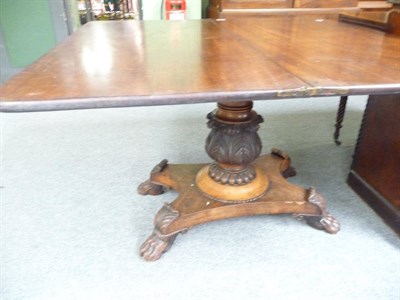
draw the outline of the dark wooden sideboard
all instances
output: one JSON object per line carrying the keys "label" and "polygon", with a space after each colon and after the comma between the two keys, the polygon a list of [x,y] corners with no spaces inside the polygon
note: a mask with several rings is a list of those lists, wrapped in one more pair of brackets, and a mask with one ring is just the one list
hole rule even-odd
{"label": "dark wooden sideboard", "polygon": [[398,233],[400,233],[400,95],[381,95],[379,96],[370,96],[362,123],[351,169],[348,179],[348,184]]}
{"label": "dark wooden sideboard", "polygon": [[339,14],[339,19],[340,21],[352,23],[378,29],[383,31],[400,35],[400,0],[389,0],[387,1],[364,1],[359,3],[359,5],[362,9],[356,12],[344,12]]}
{"label": "dark wooden sideboard", "polygon": [[317,14],[336,14],[340,12],[351,11],[358,11],[358,0],[210,0],[208,8],[208,17],[217,19],[219,18],[242,17],[257,17],[275,14]]}

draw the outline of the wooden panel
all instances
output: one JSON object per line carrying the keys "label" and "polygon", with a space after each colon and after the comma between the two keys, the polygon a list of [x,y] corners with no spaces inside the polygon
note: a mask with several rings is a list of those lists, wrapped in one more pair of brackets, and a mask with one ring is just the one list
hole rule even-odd
{"label": "wooden panel", "polygon": [[226,9],[246,9],[271,8],[288,8],[293,6],[293,0],[221,0],[221,6],[223,10]]}
{"label": "wooden panel", "polygon": [[379,216],[390,226],[400,235],[400,210],[396,207],[379,193],[370,185],[359,175],[353,170],[351,170],[348,177],[347,182],[350,187],[373,209],[374,209]]}
{"label": "wooden panel", "polygon": [[[365,26],[381,30],[398,35],[400,35],[400,6],[391,9],[389,8],[378,8],[373,9],[371,5],[368,9],[364,9],[358,12],[349,12],[343,13],[339,15],[339,20],[342,21]],[[386,3],[381,1],[376,1],[379,3]],[[391,5],[393,3],[387,3]]]}
{"label": "wooden panel", "polygon": [[344,13],[339,15],[339,20],[345,22],[361,25],[377,29],[385,31],[389,31],[389,27],[387,21],[388,17],[387,16],[387,12],[381,11],[361,11],[354,13]]}
{"label": "wooden panel", "polygon": [[400,95],[393,95],[391,96],[371,96],[368,102],[354,158],[352,169],[358,173],[363,179],[385,198],[389,200],[394,205],[400,209],[400,105]]}
{"label": "wooden panel", "polygon": [[392,34],[400,35],[400,7],[396,7],[398,8],[392,10],[389,14],[388,20],[389,28],[389,32],[394,33]]}
{"label": "wooden panel", "polygon": [[[303,13],[304,14],[338,14],[338,9],[345,10],[351,8],[358,10],[357,6],[358,0],[210,0],[208,8],[208,16],[211,18],[224,18],[249,17],[256,17],[279,14]],[[317,11],[321,9],[326,11]],[[294,9],[294,12],[289,11]],[[332,8],[332,11],[327,10]]]}
{"label": "wooden panel", "polygon": [[352,166],[347,182],[394,230],[400,233],[400,125],[400,95],[376,95],[369,98],[359,135]]}
{"label": "wooden panel", "polygon": [[391,3],[386,0],[380,0],[376,1],[358,1],[357,7],[364,9],[362,10],[375,10],[373,11],[380,10],[387,10],[392,8],[393,7],[393,3]]}
{"label": "wooden panel", "polygon": [[356,7],[342,7],[338,8],[287,8],[253,9],[226,9],[219,13],[218,13],[216,18],[222,19],[259,17],[266,18],[264,17],[276,16],[311,15],[316,18],[323,19],[331,19],[338,20],[338,13],[349,12],[356,12],[360,10]]}
{"label": "wooden panel", "polygon": [[297,8],[328,8],[347,7],[356,7],[358,2],[358,0],[294,0],[294,7]]}

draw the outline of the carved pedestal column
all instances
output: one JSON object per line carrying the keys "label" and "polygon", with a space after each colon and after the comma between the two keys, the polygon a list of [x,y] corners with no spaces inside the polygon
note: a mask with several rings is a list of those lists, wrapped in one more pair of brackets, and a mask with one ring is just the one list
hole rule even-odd
{"label": "carved pedestal column", "polygon": [[212,129],[206,141],[206,152],[215,162],[201,170],[196,177],[196,183],[198,187],[206,197],[223,202],[230,202],[253,201],[263,195],[268,187],[268,179],[264,173],[254,167],[251,163],[260,155],[262,146],[261,141],[257,133],[259,126],[263,121],[262,117],[252,110],[252,101],[244,102],[218,103],[218,108],[207,116],[208,120],[208,127]]}

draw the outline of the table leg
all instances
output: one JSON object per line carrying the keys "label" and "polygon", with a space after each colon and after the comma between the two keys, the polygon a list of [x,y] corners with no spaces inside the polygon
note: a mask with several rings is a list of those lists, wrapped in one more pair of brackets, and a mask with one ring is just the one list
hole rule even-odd
{"label": "table leg", "polygon": [[165,159],[153,169],[149,179],[139,186],[139,194],[161,194],[165,189],[172,188],[178,192],[178,197],[171,203],[164,205],[155,217],[153,232],[140,248],[141,255],[147,260],[158,260],[171,246],[177,235],[186,231],[196,225],[212,221],[228,218],[252,215],[289,213],[298,219],[304,220],[310,225],[318,229],[324,230],[329,233],[335,233],[339,231],[339,223],[327,212],[325,199],[313,188],[306,189],[289,183],[286,178],[296,174],[289,157],[285,152],[273,148],[270,154],[259,156],[261,151],[261,142],[257,132],[259,125],[264,120],[252,110],[252,101],[218,103],[218,109],[208,115],[208,125],[211,131],[206,141],[206,151],[216,162],[209,164],[169,164]]}
{"label": "table leg", "polygon": [[348,98],[348,96],[341,96],[337,113],[335,128],[334,136],[334,140],[336,144],[337,145],[341,145],[341,143],[339,140],[340,130],[342,127],[342,123],[344,119],[345,112]]}

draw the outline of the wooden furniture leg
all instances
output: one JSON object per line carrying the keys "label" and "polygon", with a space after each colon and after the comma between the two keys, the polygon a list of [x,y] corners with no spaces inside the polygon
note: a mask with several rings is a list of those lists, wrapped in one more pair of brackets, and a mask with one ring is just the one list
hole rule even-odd
{"label": "wooden furniture leg", "polygon": [[138,189],[139,193],[145,195],[157,195],[170,188],[176,190],[179,195],[172,203],[166,203],[157,214],[155,218],[153,232],[141,246],[140,253],[146,260],[153,261],[159,259],[171,246],[178,234],[185,232],[195,225],[227,218],[264,214],[274,214],[291,213],[296,219],[304,220],[310,225],[318,229],[324,230],[329,233],[338,233],[340,224],[326,211],[326,202],[322,195],[313,188],[306,189],[289,183],[286,178],[296,174],[294,169],[291,165],[289,156],[281,150],[273,149],[270,154],[259,156],[261,151],[261,142],[257,133],[259,124],[264,120],[252,110],[252,101],[232,103],[218,103],[218,109],[208,115],[208,126],[212,129],[206,141],[206,152],[216,161],[211,164],[168,164],[167,160],[163,160],[151,172],[150,179],[141,184]]}
{"label": "wooden furniture leg", "polygon": [[341,145],[341,143],[339,140],[340,130],[342,127],[342,123],[344,119],[345,112],[348,98],[348,96],[341,96],[337,113],[335,128],[336,128],[334,134],[334,140],[336,144],[337,145]]}

